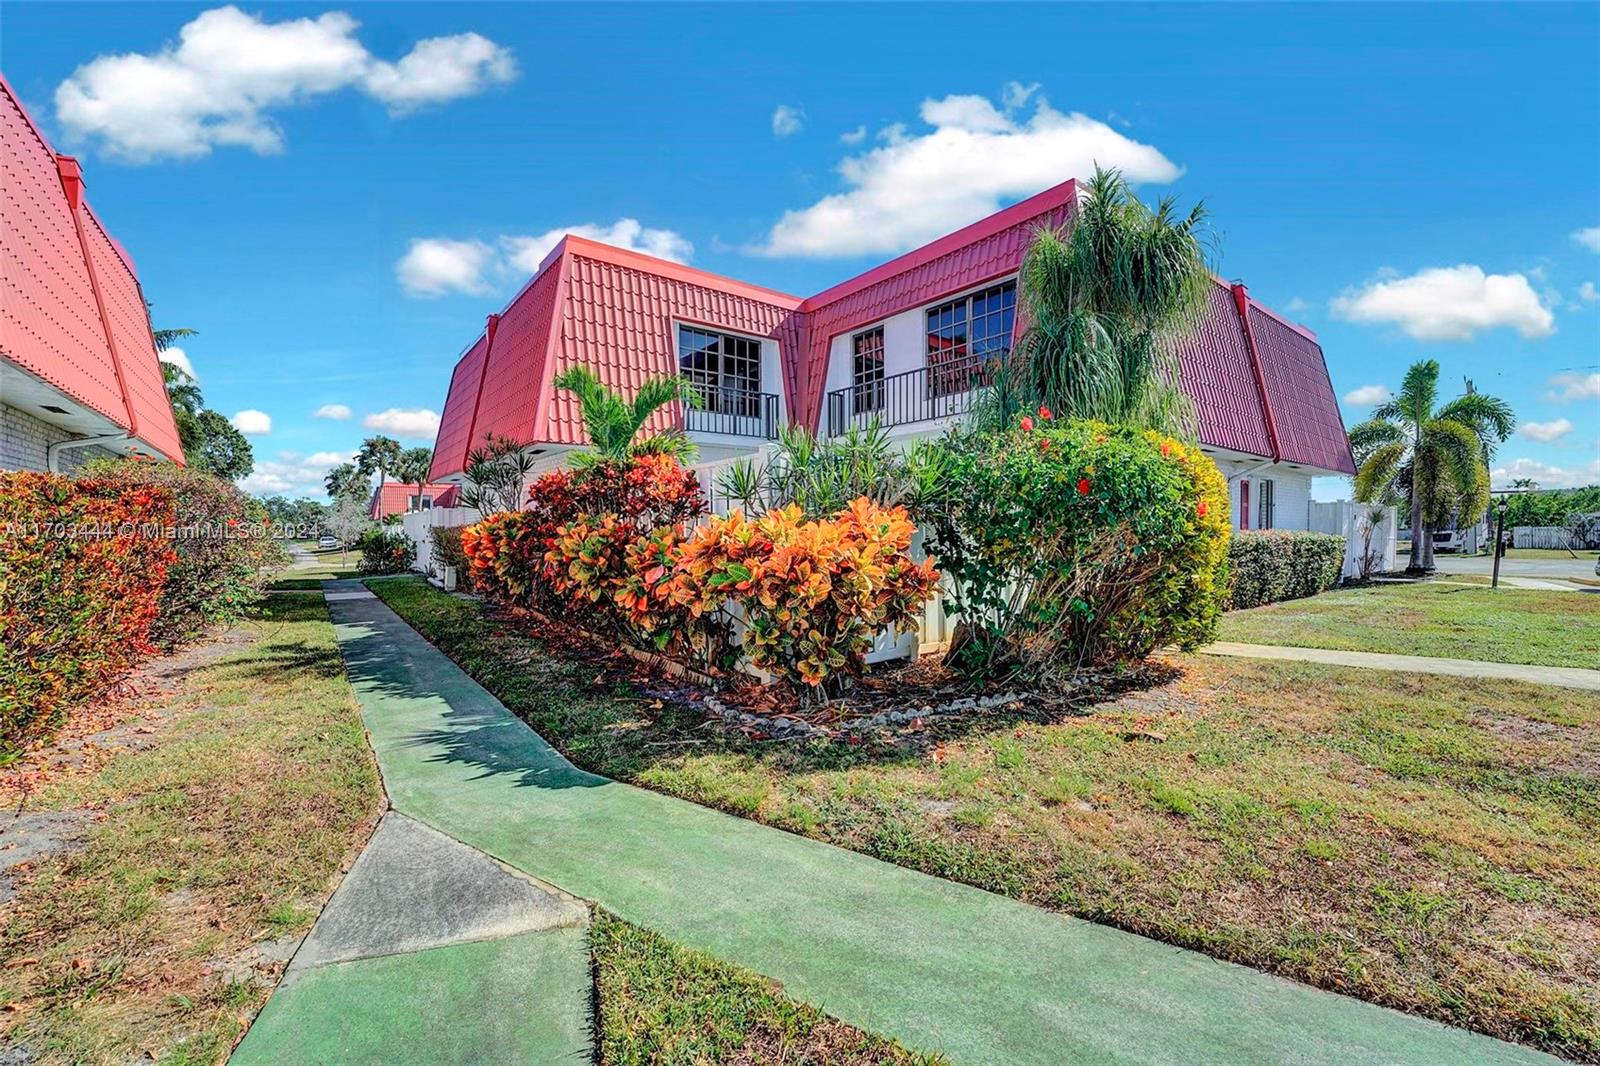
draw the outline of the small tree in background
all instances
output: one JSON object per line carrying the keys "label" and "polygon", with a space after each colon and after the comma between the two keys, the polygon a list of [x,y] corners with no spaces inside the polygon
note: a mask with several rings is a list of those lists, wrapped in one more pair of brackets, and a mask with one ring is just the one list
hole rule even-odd
{"label": "small tree in background", "polygon": [[325,527],[330,534],[339,540],[341,549],[341,564],[345,563],[348,547],[357,541],[366,531],[374,526],[369,516],[366,503],[353,496],[344,496],[336,500],[325,521]]}

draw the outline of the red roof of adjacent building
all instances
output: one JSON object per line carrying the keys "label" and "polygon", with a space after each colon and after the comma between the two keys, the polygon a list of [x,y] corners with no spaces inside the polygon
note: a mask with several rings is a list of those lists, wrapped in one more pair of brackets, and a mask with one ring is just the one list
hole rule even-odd
{"label": "red roof of adjacent building", "polygon": [[4,99],[0,107],[0,249],[0,339],[0,355],[78,403],[104,416],[150,450],[182,463],[183,456],[152,336],[146,306],[132,262],[83,197],[83,180],[76,160],[56,154],[26,112],[8,82],[0,76]]}
{"label": "red roof of adjacent building", "polygon": [[369,505],[369,515],[374,521],[393,515],[406,513],[410,508],[410,499],[419,495],[431,498],[431,507],[452,507],[457,505],[460,489],[454,484],[432,483],[421,486],[420,493],[418,484],[387,481],[374,490]]}
{"label": "red roof of adjacent building", "polygon": [[[452,377],[429,476],[436,479],[460,473],[468,451],[491,433],[540,444],[585,443],[574,400],[552,388],[552,379],[570,365],[588,365],[609,386],[629,393],[648,376],[678,372],[673,323],[700,324],[778,341],[789,419],[816,428],[820,419],[831,342],[835,337],[1016,273],[1036,229],[1066,223],[1077,200],[1076,182],[1068,181],[805,300],[575,236],[566,236],[542,263],[536,275],[462,356]],[[1353,464],[1320,347],[1313,336],[1244,296],[1245,315],[1234,292],[1219,280],[1203,323],[1180,347],[1181,385],[1196,403],[1201,441],[1209,446],[1352,474]],[[665,410],[656,419],[666,425],[676,414]]]}

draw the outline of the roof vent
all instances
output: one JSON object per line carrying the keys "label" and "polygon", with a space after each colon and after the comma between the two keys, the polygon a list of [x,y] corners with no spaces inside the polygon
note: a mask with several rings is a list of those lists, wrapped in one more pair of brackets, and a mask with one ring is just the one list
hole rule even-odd
{"label": "roof vent", "polygon": [[57,414],[64,415],[69,413],[67,410],[55,405],[47,404],[42,404],[40,409]]}

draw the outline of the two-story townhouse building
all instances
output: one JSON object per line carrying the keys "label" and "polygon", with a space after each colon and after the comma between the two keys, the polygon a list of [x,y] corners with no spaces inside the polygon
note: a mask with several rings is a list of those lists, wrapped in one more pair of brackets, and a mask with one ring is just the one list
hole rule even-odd
{"label": "two-story townhouse building", "polygon": [[[1069,223],[1079,187],[1069,181],[805,299],[574,236],[564,237],[509,305],[489,322],[457,362],[448,391],[429,480],[459,484],[468,451],[492,433],[528,442],[546,468],[585,442],[576,402],[551,384],[567,366],[588,365],[607,385],[628,393],[650,375],[680,373],[693,383],[704,401],[699,408],[675,406],[658,414],[656,429],[676,423],[696,441],[705,465],[757,452],[788,422],[825,436],[874,421],[898,437],[935,433],[965,412],[991,361],[1007,357],[1018,336],[1017,273],[1035,230]],[[1215,281],[1206,319],[1180,346],[1181,385],[1196,405],[1200,442],[1229,478],[1236,526],[1247,528],[1306,528],[1312,477],[1354,473],[1349,446],[1320,346],[1312,333],[1265,308],[1241,285]]]}

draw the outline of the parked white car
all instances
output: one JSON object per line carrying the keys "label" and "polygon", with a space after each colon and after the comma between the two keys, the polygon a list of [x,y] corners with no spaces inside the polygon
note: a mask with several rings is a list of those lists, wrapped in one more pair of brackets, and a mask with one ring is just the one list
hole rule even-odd
{"label": "parked white car", "polygon": [[317,545],[319,549],[331,549],[339,547],[339,542],[335,537],[328,535],[324,535],[318,540]]}
{"label": "parked white car", "polygon": [[1433,535],[1434,552],[1459,552],[1465,549],[1465,532],[1461,530],[1451,530],[1449,531],[1436,531]]}

